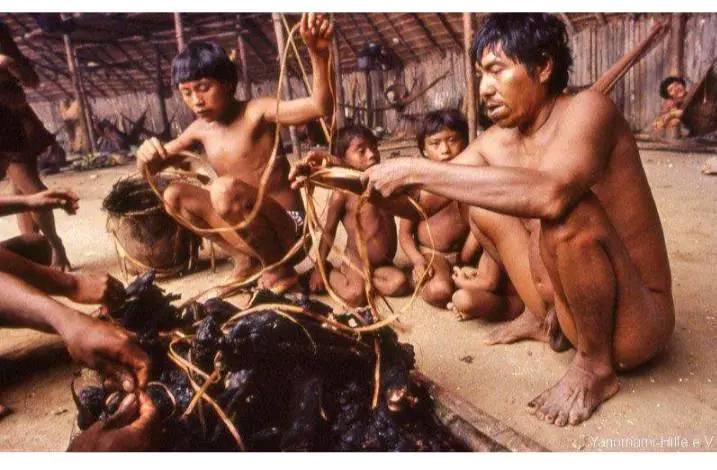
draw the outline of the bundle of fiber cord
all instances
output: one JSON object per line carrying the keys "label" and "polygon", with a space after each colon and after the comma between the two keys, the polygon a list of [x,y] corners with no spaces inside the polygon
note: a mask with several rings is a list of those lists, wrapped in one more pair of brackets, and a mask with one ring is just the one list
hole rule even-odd
{"label": "bundle of fiber cord", "polygon": [[[196,262],[201,239],[190,231],[180,225],[166,213],[163,203],[144,179],[138,176],[130,175],[117,181],[103,201],[103,208],[108,214],[106,226],[114,241],[120,266],[126,278],[129,273],[139,274],[153,270],[163,277],[168,277],[192,270]],[[162,191],[178,177],[161,175],[156,181]]]}
{"label": "bundle of fiber cord", "polygon": [[[161,422],[157,451],[430,451],[469,450],[455,438],[435,416],[433,401],[424,387],[410,376],[415,364],[413,346],[400,342],[390,327],[370,328],[367,312],[334,313],[327,305],[302,296],[293,298],[277,295],[265,290],[256,292],[250,302],[242,308],[217,298],[200,303],[191,301],[180,308],[171,305],[175,297],[154,286],[154,276],[150,273],[138,278],[127,287],[128,298],[123,305],[106,316],[106,321],[118,323],[135,333],[141,346],[150,356],[153,366],[147,392],[158,408]],[[78,425],[82,429],[112,414],[123,398],[123,392],[107,390],[96,384],[73,391],[78,409]],[[372,407],[372,391],[375,380],[380,383],[378,404]],[[381,343],[380,357],[376,357],[373,345],[374,339]]]}

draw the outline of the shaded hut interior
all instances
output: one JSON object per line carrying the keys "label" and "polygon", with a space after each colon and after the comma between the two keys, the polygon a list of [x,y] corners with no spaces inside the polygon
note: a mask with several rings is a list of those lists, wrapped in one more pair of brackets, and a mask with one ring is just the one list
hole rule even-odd
{"label": "shaded hut interior", "polygon": [[[176,136],[193,118],[170,83],[171,61],[180,45],[192,40],[212,40],[222,45],[237,63],[240,80],[236,94],[241,100],[250,96],[275,95],[281,58],[277,46],[277,30],[285,38],[287,30],[300,19],[295,13],[273,18],[271,13],[86,13],[65,15],[63,21],[58,14],[3,13],[0,17],[9,27],[21,51],[30,59],[41,79],[40,87],[28,91],[29,101],[48,129],[56,133],[61,144],[64,137],[57,103],[74,96],[78,85],[89,108],[94,127],[105,119],[126,133],[143,116],[141,135]],[[482,14],[440,13],[375,13],[334,13],[335,35],[334,53],[338,60],[338,122],[357,121],[379,130],[384,138],[399,140],[412,137],[418,119],[428,110],[454,106],[468,112],[465,46],[465,27],[478,28]],[[567,27],[575,60],[569,85],[577,89],[591,85],[612,65],[647,36],[659,21],[668,25],[643,55],[615,85],[610,94],[636,133],[645,129],[660,111],[661,101],[658,91],[661,80],[670,75],[684,75],[690,88],[699,86],[717,58],[717,14],[627,14],[579,13],[560,15]],[[290,90],[281,90],[293,97],[307,95],[302,69],[310,66],[305,49],[297,33],[295,40],[302,57],[302,65],[291,53],[285,67]],[[73,83],[67,53],[75,53],[77,86]],[[406,96],[413,100],[404,104],[399,101]],[[69,38],[69,50],[63,38]]]}

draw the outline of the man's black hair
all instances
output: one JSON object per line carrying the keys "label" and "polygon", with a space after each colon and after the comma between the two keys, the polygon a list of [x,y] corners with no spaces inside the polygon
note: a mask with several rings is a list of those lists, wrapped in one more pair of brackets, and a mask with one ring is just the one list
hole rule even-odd
{"label": "man's black hair", "polygon": [[549,84],[549,94],[554,95],[562,93],[568,83],[570,69],[573,64],[565,25],[557,16],[545,13],[494,13],[487,16],[478,30],[471,51],[472,62],[476,63],[482,56],[485,50],[494,50],[500,45],[505,55],[515,62],[522,63],[532,73],[550,57],[553,61],[553,68]]}
{"label": "man's black hair", "polygon": [[236,67],[222,47],[212,42],[192,41],[172,60],[172,83],[175,87],[184,82],[198,80],[202,78],[212,78],[231,85],[233,90],[237,87],[238,79]]}
{"label": "man's black hair", "polygon": [[362,125],[351,125],[341,128],[338,132],[338,136],[336,146],[336,156],[343,159],[353,139],[356,138],[367,140],[373,144],[377,144],[378,140],[369,128]]}
{"label": "man's black hair", "polygon": [[685,79],[679,76],[669,76],[662,81],[660,85],[659,91],[660,95],[663,99],[670,99],[668,91],[668,87],[673,83],[680,83],[684,87],[686,87],[686,83]]}
{"label": "man's black hair", "polygon": [[468,124],[462,113],[456,109],[451,108],[447,109],[443,109],[430,112],[425,115],[419,127],[416,137],[418,149],[422,152],[424,151],[426,137],[442,131],[446,129],[458,132],[465,143],[468,144]]}

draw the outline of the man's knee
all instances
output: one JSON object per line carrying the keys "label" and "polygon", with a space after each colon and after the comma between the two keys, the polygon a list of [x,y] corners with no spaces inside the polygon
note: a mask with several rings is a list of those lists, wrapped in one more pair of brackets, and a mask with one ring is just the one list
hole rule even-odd
{"label": "man's knee", "polygon": [[37,233],[29,233],[15,237],[0,244],[1,247],[8,250],[33,262],[47,266],[51,265],[52,259],[52,248],[48,240],[44,235]]}
{"label": "man's knee", "polygon": [[210,189],[210,196],[212,205],[217,213],[221,216],[227,216],[236,212],[247,213],[252,209],[254,203],[254,199],[250,193],[248,185],[234,177],[224,176],[215,180]]}

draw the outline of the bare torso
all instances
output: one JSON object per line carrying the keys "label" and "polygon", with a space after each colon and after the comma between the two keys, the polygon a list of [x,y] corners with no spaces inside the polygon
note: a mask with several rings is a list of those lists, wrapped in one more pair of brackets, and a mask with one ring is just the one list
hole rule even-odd
{"label": "bare torso", "polygon": [[[365,203],[360,210],[360,214],[363,237],[366,241],[369,260],[372,266],[379,266],[388,264],[392,262],[397,250],[397,237],[396,226],[394,217],[381,210],[371,203]],[[346,255],[355,260],[360,259],[357,247],[358,240],[356,235],[358,228],[356,222],[356,212],[359,208],[359,195],[347,194],[342,221],[347,234]]]}
{"label": "bare torso", "polygon": [[[240,103],[239,115],[228,124],[196,120],[187,130],[192,139],[202,144],[209,162],[219,176],[232,176],[258,189],[263,172],[270,159],[274,142],[275,125],[260,119],[255,119],[246,112],[246,103]],[[287,210],[301,210],[302,208],[298,194],[290,188],[288,178],[289,164],[285,157],[279,155],[268,183],[267,193]]]}
{"label": "bare torso", "polygon": [[[454,201],[447,206],[431,216],[427,221],[421,220],[418,224],[416,230],[417,241],[421,245],[427,247],[431,247],[431,235],[436,250],[444,253],[453,252],[460,250],[464,243],[469,232],[469,227],[461,213],[458,203]],[[441,205],[445,198],[423,191],[420,197],[421,204],[430,214],[433,206]]]}
{"label": "bare torso", "polygon": [[[591,189],[603,207],[639,272],[645,285],[653,292],[671,295],[671,276],[663,232],[656,206],[642,165],[634,138],[626,121],[621,117],[616,124],[616,139],[601,175]],[[485,133],[480,150],[481,155],[490,166],[517,166],[539,170],[543,169],[541,158],[561,127],[570,124],[561,122],[561,117],[573,97],[564,96],[558,100],[550,118],[539,132],[528,140],[515,129],[502,129],[495,126]],[[540,220],[523,220],[531,235],[530,263],[533,276],[540,292],[546,296],[550,295],[550,283],[538,249]]]}

